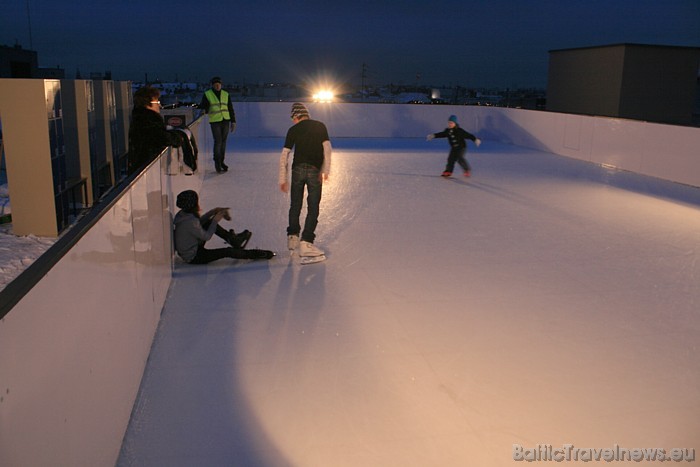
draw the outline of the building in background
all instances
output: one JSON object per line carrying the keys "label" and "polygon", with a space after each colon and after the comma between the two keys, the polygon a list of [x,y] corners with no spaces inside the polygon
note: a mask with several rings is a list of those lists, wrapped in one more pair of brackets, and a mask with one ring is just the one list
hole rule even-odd
{"label": "building in background", "polygon": [[603,46],[556,50],[550,50],[547,93],[547,110],[560,112],[625,118],[662,123],[692,125],[698,86],[698,73],[700,65],[700,47],[684,47],[634,44],[619,44]]}
{"label": "building in background", "polygon": [[19,45],[11,47],[0,45],[0,78],[30,78],[53,79],[61,79],[65,78],[65,70],[59,67],[53,68],[43,68],[38,66],[38,55],[36,51],[24,49]]}

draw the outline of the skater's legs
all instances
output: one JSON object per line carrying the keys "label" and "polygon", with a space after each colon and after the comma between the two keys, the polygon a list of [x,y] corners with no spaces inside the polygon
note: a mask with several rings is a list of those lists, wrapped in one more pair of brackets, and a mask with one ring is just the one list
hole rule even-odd
{"label": "skater's legs", "polygon": [[288,217],[288,222],[287,235],[299,235],[301,228],[299,221],[302,207],[305,183],[303,167],[295,167],[292,171],[290,190],[290,207]]}
{"label": "skater's legs", "polygon": [[463,148],[459,150],[456,160],[458,164],[462,167],[464,171],[470,172],[471,170],[470,164],[468,162],[465,156],[466,152],[466,148]]}
{"label": "skater's legs", "polygon": [[229,124],[226,120],[221,122],[216,122],[211,124],[212,133],[214,142],[213,149],[213,157],[217,171],[221,170],[221,165],[224,161],[227,139],[229,131]]}
{"label": "skater's legs", "polygon": [[457,162],[459,155],[459,148],[452,148],[449,153],[446,166],[445,168],[445,172],[453,173],[455,164]]}
{"label": "skater's legs", "polygon": [[308,164],[302,164],[292,170],[292,178],[290,190],[290,200],[289,221],[287,231],[287,235],[299,235],[301,228],[299,220],[303,203],[304,190],[307,189],[307,214],[304,225],[304,229],[301,236],[301,240],[313,243],[315,236],[315,231],[318,221],[319,210],[322,191],[322,184],[320,180],[320,170]]}
{"label": "skater's legs", "polygon": [[194,258],[190,262],[190,264],[207,264],[214,261],[224,258],[233,258],[233,248],[227,248],[207,249],[200,245]]}
{"label": "skater's legs", "polygon": [[[233,229],[227,230],[218,223],[215,231],[215,235],[222,239],[232,246],[243,248],[252,234],[248,231],[244,230],[237,235]],[[211,216],[206,216],[214,210],[207,212],[200,219],[200,223],[205,231],[208,229],[212,221]]]}
{"label": "skater's legs", "polygon": [[232,228],[230,231],[225,229],[219,225],[218,224],[215,231],[215,235],[216,235],[229,243],[231,243],[231,242],[235,235],[235,233]]}
{"label": "skater's legs", "polygon": [[[232,230],[227,230],[223,228],[219,223],[215,230],[215,235],[230,243],[230,241],[235,234]],[[211,217],[207,218],[205,213],[200,219],[200,223],[205,232],[209,227],[212,221]]]}
{"label": "skater's legs", "polygon": [[307,187],[307,215],[305,220],[304,229],[301,236],[301,240],[306,242],[313,243],[315,236],[315,230],[317,226],[320,208],[320,204],[322,193],[322,184],[320,178],[320,171],[314,167],[309,166],[307,169],[307,175],[306,179]]}
{"label": "skater's legs", "polygon": [[226,248],[211,249],[207,249],[202,246],[200,246],[194,258],[190,262],[190,264],[207,264],[214,261],[225,258],[244,259],[269,259],[275,256],[273,252],[266,250],[256,250],[258,249],[247,250],[240,248],[234,248],[230,247]]}

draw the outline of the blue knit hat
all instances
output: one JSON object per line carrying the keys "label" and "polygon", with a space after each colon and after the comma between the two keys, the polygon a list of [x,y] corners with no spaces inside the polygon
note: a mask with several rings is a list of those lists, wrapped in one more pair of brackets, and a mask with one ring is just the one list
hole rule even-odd
{"label": "blue knit hat", "polygon": [[454,122],[455,124],[459,123],[457,121],[457,116],[455,115],[451,115],[448,119],[448,121]]}

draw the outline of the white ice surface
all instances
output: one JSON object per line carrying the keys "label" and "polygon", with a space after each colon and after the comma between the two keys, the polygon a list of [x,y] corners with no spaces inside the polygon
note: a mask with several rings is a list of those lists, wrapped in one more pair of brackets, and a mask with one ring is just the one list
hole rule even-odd
{"label": "white ice surface", "polygon": [[118,466],[491,466],[524,465],[511,461],[514,443],[530,449],[542,444],[588,448],[700,448],[700,190],[530,150],[491,143],[469,151],[473,177],[441,179],[447,145],[419,140],[335,140],[332,178],[324,190],[316,244],[327,252],[328,261],[303,267],[286,252],[285,230],[288,198],[277,189],[277,165],[281,139],[231,139],[225,175],[207,174],[202,194],[202,207],[232,206],[233,226],[254,231],[249,247],[276,249],[279,256],[270,262],[220,261],[203,267],[178,263]]}

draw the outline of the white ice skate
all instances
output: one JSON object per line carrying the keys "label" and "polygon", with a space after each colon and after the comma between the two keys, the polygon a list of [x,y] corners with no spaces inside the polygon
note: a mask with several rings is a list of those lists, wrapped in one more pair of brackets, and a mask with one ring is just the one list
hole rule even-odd
{"label": "white ice skate", "polygon": [[312,243],[301,240],[299,250],[300,260],[301,264],[311,264],[323,261],[326,259],[324,252],[313,245]]}

